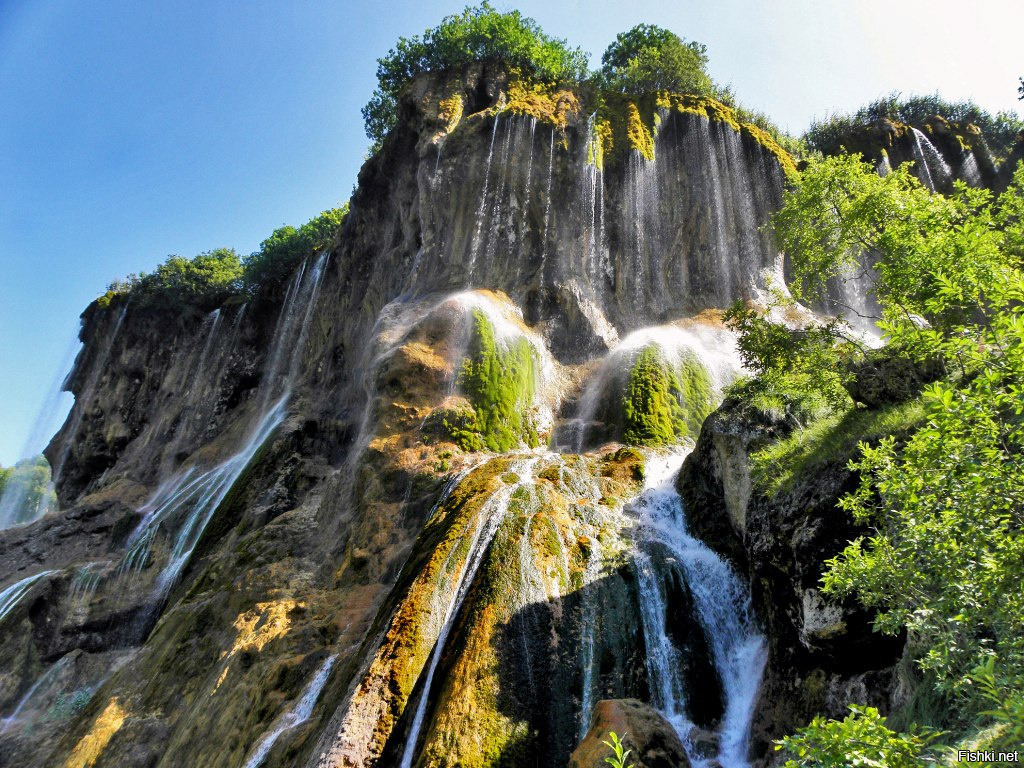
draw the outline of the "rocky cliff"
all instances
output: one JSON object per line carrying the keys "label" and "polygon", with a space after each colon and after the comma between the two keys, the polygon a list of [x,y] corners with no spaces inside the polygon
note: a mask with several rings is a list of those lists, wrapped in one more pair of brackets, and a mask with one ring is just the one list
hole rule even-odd
{"label": "rocky cliff", "polygon": [[[504,69],[474,65],[455,75],[421,77],[405,92],[397,127],[363,168],[344,229],[333,246],[309,255],[287,282],[209,312],[138,306],[129,292],[93,305],[83,314],[82,352],[68,381],[76,406],[46,451],[57,476],[60,511],[0,534],[1,764],[68,766],[563,766],[588,732],[599,699],[638,699],[654,706],[644,729],[671,736],[668,749],[731,766],[769,760],[769,743],[826,702],[835,709],[878,686],[900,650],[870,637],[866,617],[824,606],[814,591],[820,563],[848,533],[832,506],[850,480],[840,469],[770,505],[753,492],[745,461],[755,431],[784,432],[784,424],[736,425],[727,411],[700,425],[738,369],[732,340],[715,311],[738,299],[756,300],[783,268],[764,223],[779,204],[790,160],[768,137],[711,100],[669,96],[596,105],[597,95],[528,86]],[[682,504],[675,475],[699,432],[699,444],[684,472]]]}

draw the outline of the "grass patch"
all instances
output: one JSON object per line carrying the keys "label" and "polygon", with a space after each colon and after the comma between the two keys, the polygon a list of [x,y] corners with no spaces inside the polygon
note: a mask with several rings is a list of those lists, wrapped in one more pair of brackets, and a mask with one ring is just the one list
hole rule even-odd
{"label": "grass patch", "polygon": [[852,408],[844,413],[823,417],[795,431],[789,436],[753,454],[751,458],[755,487],[766,496],[774,496],[791,487],[797,477],[838,461],[846,462],[858,454],[858,443],[873,442],[886,436],[908,432],[925,420],[925,409],[921,397],[907,402],[875,409]]}

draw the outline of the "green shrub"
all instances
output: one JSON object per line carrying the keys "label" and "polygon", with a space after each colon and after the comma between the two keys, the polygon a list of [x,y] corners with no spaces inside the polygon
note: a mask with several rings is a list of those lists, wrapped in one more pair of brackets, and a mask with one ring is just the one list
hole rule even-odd
{"label": "green shrub", "polygon": [[519,11],[498,12],[486,1],[479,5],[467,7],[462,13],[446,17],[437,27],[425,31],[422,37],[400,38],[395,47],[379,60],[377,72],[378,86],[367,105],[362,110],[367,134],[376,149],[397,120],[397,101],[399,93],[418,73],[448,70],[475,61],[499,62],[518,69],[528,79],[546,82],[582,80],[586,76],[588,56],[578,49],[570,49],[565,41],[547,36],[533,19],[522,16]]}
{"label": "green shrub", "polygon": [[96,303],[102,309],[107,309],[118,296],[129,296],[136,306],[170,309],[193,306],[206,312],[221,306],[232,296],[252,296],[262,288],[284,284],[301,261],[336,241],[349,211],[348,202],[339,207],[322,212],[298,229],[287,225],[278,229],[262,243],[259,250],[242,259],[233,249],[221,248],[200,254],[191,259],[171,254],[153,273],[131,274],[125,280],[114,280]]}
{"label": "green shrub", "polygon": [[827,154],[837,153],[844,144],[848,145],[851,137],[880,119],[885,119],[917,127],[923,126],[928,118],[938,116],[962,127],[973,124],[979,127],[996,157],[1005,156],[1024,127],[1024,123],[1017,115],[1005,112],[992,115],[971,101],[950,102],[941,98],[938,94],[905,97],[895,91],[847,115],[834,115],[824,120],[813,122],[804,137],[811,148]]}
{"label": "green shrub", "polygon": [[706,71],[708,60],[705,45],[694,41],[687,42],[669,30],[654,25],[640,24],[626,32],[620,33],[603,54],[601,74],[605,86],[623,93],[640,94],[663,91],[704,95],[716,95],[715,87]]}
{"label": "green shrub", "polygon": [[784,751],[789,758],[784,768],[847,768],[851,766],[877,766],[881,768],[920,768],[933,762],[926,754],[929,743],[937,737],[937,733],[913,729],[907,733],[894,732],[885,726],[886,719],[874,708],[850,706],[850,715],[840,721],[818,717],[794,736],[788,736],[778,742],[776,748]]}
{"label": "green shrub", "polygon": [[283,284],[301,261],[336,241],[349,211],[349,206],[346,202],[342,206],[325,211],[297,229],[288,224],[278,229],[260,245],[260,249],[244,259],[243,285],[251,294],[263,286]]}
{"label": "green shrub", "polygon": [[129,277],[128,282],[114,282],[109,290],[122,292],[127,288],[131,293],[135,305],[175,308],[188,304],[208,311],[220,306],[226,298],[241,291],[243,271],[240,258],[233,249],[221,248],[198,255],[192,259],[172,255],[152,273]]}

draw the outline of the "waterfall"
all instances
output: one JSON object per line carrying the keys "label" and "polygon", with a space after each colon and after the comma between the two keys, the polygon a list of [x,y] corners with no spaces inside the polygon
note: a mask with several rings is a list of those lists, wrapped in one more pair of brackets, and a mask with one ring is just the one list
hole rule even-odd
{"label": "waterfall", "polygon": [[308,684],[294,707],[282,716],[271,731],[261,739],[242,768],[259,768],[269,752],[281,735],[308,720],[333,667],[337,659],[337,655],[332,655],[325,660]]}
{"label": "waterfall", "polygon": [[[82,346],[76,335],[68,347],[58,371],[34,420],[28,438],[24,444],[17,463],[38,456],[47,442],[57,431],[73,403],[73,397],[63,389],[63,385]],[[24,509],[28,488],[26,483],[10,482],[0,493],[0,530],[19,524],[31,522],[49,511],[45,504],[40,504],[30,517],[26,518]],[[53,488],[53,476],[48,487]]]}
{"label": "waterfall", "polygon": [[7,733],[17,721],[19,716],[36,694],[41,691],[45,695],[54,680],[63,670],[73,658],[73,654],[66,654],[48,668],[46,672],[40,675],[21,698],[10,715],[0,718],[0,735]]}
{"label": "waterfall", "polygon": [[189,466],[163,482],[141,511],[145,516],[130,538],[119,571],[124,573],[144,567],[154,537],[158,529],[183,517],[175,534],[169,557],[156,581],[156,593],[163,598],[170,591],[214,514],[257,452],[287,415],[287,405],[305,346],[309,323],[314,309],[329,253],[325,250],[316,259],[309,270],[305,261],[291,281],[279,318],[261,385],[260,410],[247,431],[242,445],[228,458],[205,472]]}
{"label": "waterfall", "polygon": [[548,246],[551,203],[551,197],[553,173],[553,158],[555,134],[555,130],[552,126],[549,147],[549,159],[546,190],[545,197],[545,209],[539,283],[539,286],[543,289],[545,280],[546,257]]}
{"label": "waterfall", "polygon": [[472,285],[476,262],[481,243],[481,238],[487,206],[488,190],[495,141],[500,117],[500,113],[495,116],[485,168],[484,181],[479,204],[476,215],[474,234],[471,242],[469,263],[467,267],[467,287]]}
{"label": "waterfall", "polygon": [[604,198],[603,145],[596,128],[596,111],[588,119],[586,130],[585,161],[582,165],[584,194],[582,199],[583,213],[584,263],[582,265],[582,272],[587,275],[592,288],[596,293],[601,290],[604,275],[611,279],[609,258],[606,250],[604,226]]}
{"label": "waterfall", "polygon": [[581,453],[588,445],[589,434],[603,404],[610,398],[621,398],[634,359],[644,348],[653,345],[658,347],[669,365],[678,366],[693,359],[703,366],[710,379],[713,397],[717,399],[725,386],[732,382],[741,370],[733,334],[721,329],[692,324],[687,327],[673,325],[655,326],[637,330],[627,336],[603,358],[597,370],[589,377],[578,402],[575,415],[567,427],[568,443],[565,447],[576,453]]}
{"label": "waterfall", "polygon": [[624,240],[632,252],[633,291],[629,299],[637,307],[643,307],[650,299],[644,294],[659,295],[653,283],[656,278],[654,259],[662,256],[653,244],[649,245],[660,230],[658,213],[659,201],[659,190],[656,161],[647,159],[636,150],[631,150],[626,165],[625,185],[626,189],[623,211],[626,236]]}
{"label": "waterfall", "polygon": [[940,187],[947,185],[952,177],[952,171],[938,150],[919,129],[911,127],[913,138],[913,152],[917,168],[917,174],[922,183],[933,193]]}
{"label": "waterfall", "polygon": [[122,326],[128,309],[127,302],[120,310],[114,323],[112,330],[107,336],[96,357],[90,365],[85,379],[65,427],[61,430],[65,436],[57,461],[53,467],[52,480],[55,486],[59,484],[60,478],[81,424],[85,409],[91,402],[100,379],[106,368],[106,364]]}
{"label": "waterfall", "polygon": [[[520,488],[528,487],[532,481],[532,471],[539,458],[517,460],[510,466],[508,472],[517,474],[519,480],[513,484],[504,484],[486,503],[475,519],[475,525],[470,537],[465,563],[455,583],[444,615],[443,622],[432,652],[408,736],[405,742],[401,762],[401,768],[411,768],[429,700],[434,676],[459,610],[470,588],[493,538],[504,519],[513,493]],[[447,571],[448,561],[443,569]]]}
{"label": "waterfall", "polygon": [[972,187],[981,187],[983,183],[976,155],[969,150],[959,169],[958,177]]}
{"label": "waterfall", "polygon": [[[719,730],[718,762],[725,768],[745,768],[751,718],[766,657],[765,641],[754,625],[748,591],[732,568],[709,548],[688,533],[684,509],[673,482],[688,451],[680,450],[648,463],[644,493],[624,510],[633,520],[634,560],[639,581],[639,597],[647,650],[649,683],[654,704],[678,731],[695,766],[704,765],[703,756],[693,753],[689,738],[692,725],[687,714],[686,694],[677,673],[679,652],[666,633],[667,607],[663,576],[673,568],[681,571],[692,595],[695,611],[708,643],[715,669],[724,689],[725,711]],[[668,556],[656,557],[658,550],[668,552]]]}
{"label": "waterfall", "polygon": [[[594,628],[597,618],[597,603],[592,599],[585,603],[582,616],[581,657],[582,676],[579,739],[583,739],[588,733],[595,696],[595,665],[596,661]],[[599,547],[595,541],[589,550],[583,581],[583,588],[595,582],[599,575],[602,560]]]}
{"label": "waterfall", "polygon": [[33,585],[42,579],[56,572],[53,570],[47,570],[42,572],[26,577],[0,590],[0,622],[2,622],[13,609],[28,592]]}

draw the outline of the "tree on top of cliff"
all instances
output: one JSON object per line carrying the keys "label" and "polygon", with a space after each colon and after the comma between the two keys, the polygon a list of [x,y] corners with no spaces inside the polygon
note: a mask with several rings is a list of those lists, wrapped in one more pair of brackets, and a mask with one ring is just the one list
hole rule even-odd
{"label": "tree on top of cliff", "polygon": [[362,111],[368,136],[377,148],[396,121],[397,99],[402,89],[419,73],[448,70],[474,61],[500,61],[518,69],[525,75],[546,82],[582,80],[587,74],[588,56],[578,48],[570,48],[565,41],[547,36],[535,21],[515,11],[500,14],[486,1],[477,6],[468,7],[460,14],[448,16],[435,28],[426,30],[422,37],[400,38],[396,46],[377,62],[378,87]]}
{"label": "tree on top of cliff", "polygon": [[640,24],[626,32],[618,34],[615,41],[608,47],[602,57],[602,76],[608,87],[626,93],[641,93],[661,91],[715,95],[714,85],[706,70],[708,59],[705,46],[695,41],[687,42],[669,30],[655,25]]}

